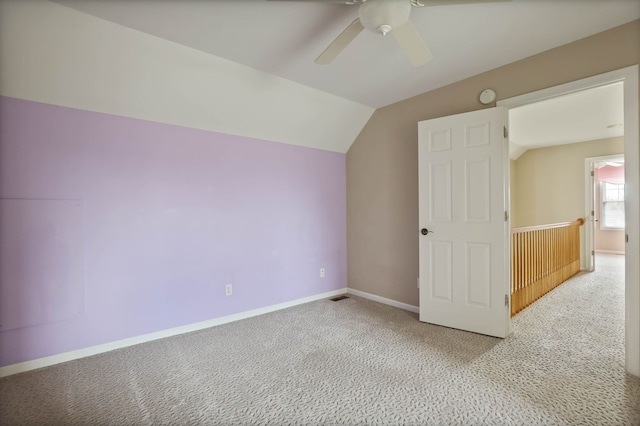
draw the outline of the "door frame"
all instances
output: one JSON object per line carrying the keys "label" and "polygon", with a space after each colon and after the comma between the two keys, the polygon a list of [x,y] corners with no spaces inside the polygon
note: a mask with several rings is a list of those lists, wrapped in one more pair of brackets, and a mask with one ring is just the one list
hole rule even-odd
{"label": "door frame", "polygon": [[625,159],[625,153],[594,157],[589,157],[585,158],[585,222],[585,233],[584,244],[581,245],[584,252],[584,263],[582,269],[586,271],[590,272],[595,270],[595,265],[593,261],[594,256],[589,254],[595,251],[595,240],[593,235],[596,224],[590,219],[592,211],[596,212],[598,208],[595,204],[595,199],[594,195],[597,190],[595,176],[591,177],[591,171],[595,169],[595,164],[604,161],[609,161]]}
{"label": "door frame", "polygon": [[[625,250],[628,259],[640,259],[640,151],[639,87],[638,83],[639,65],[633,65],[628,67],[510,98],[498,101],[497,105],[508,109],[583,90],[623,81],[624,107],[625,195],[626,234],[628,239]],[[625,262],[625,366],[627,372],[640,377],[640,262]]]}

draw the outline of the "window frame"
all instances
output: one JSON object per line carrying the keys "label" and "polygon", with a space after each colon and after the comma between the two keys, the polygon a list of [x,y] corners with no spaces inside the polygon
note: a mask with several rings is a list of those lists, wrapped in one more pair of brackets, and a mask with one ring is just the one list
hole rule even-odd
{"label": "window frame", "polygon": [[[626,217],[624,217],[624,222],[623,226],[610,226],[607,224],[606,213],[606,204],[622,204],[623,217],[625,210],[625,203],[624,199],[625,183],[618,184],[602,181],[600,183],[600,228],[602,230],[624,230],[626,226]],[[607,193],[607,185],[611,185],[617,187],[618,195],[618,199],[607,199],[606,195]]]}

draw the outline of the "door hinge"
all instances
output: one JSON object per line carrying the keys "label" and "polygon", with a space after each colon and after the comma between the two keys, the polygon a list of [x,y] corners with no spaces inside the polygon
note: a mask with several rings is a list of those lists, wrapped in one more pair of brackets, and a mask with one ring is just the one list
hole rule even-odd
{"label": "door hinge", "polygon": [[590,173],[593,178],[594,175],[594,171],[591,171]]}
{"label": "door hinge", "polygon": [[595,255],[595,251],[593,249],[591,252],[592,257],[593,256]]}
{"label": "door hinge", "polygon": [[594,214],[594,210],[591,211],[591,215],[593,218]]}
{"label": "door hinge", "polygon": [[628,234],[625,234],[625,243],[628,243],[629,242],[629,238]]}
{"label": "door hinge", "polygon": [[503,128],[504,138],[508,138],[508,130],[506,126],[503,126]]}
{"label": "door hinge", "polygon": [[509,304],[509,295],[507,294],[505,294],[505,306],[508,306]]}
{"label": "door hinge", "polygon": [[505,222],[507,222],[509,218],[508,212],[506,211],[505,210],[504,218]]}

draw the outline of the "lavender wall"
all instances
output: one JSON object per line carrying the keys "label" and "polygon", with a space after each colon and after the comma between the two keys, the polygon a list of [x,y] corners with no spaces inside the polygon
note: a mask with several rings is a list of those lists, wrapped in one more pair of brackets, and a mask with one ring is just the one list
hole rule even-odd
{"label": "lavender wall", "polygon": [[[83,291],[80,314],[75,318],[0,331],[0,366],[7,365],[275,304],[346,287],[346,203],[345,154],[329,152],[2,97],[0,101],[0,198],[81,200],[83,269],[83,288],[63,291]],[[3,291],[13,297],[25,291],[25,285],[3,282]],[[42,251],[35,240],[26,261],[38,266]],[[233,283],[234,296],[225,297],[224,286]],[[319,268],[326,268],[326,278],[319,278]],[[40,284],[27,283],[33,289]]]}

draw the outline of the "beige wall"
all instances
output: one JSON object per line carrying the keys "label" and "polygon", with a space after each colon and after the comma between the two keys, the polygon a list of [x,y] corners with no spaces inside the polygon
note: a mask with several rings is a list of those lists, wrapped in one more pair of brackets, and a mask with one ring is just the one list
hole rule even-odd
{"label": "beige wall", "polygon": [[511,221],[512,226],[528,226],[573,221],[580,217],[585,218],[585,158],[624,153],[624,138],[619,137],[530,150],[516,160],[517,179],[512,180],[511,193],[517,193],[515,207],[517,222]]}
{"label": "beige wall", "polygon": [[625,253],[625,234],[624,230],[602,230],[598,227],[596,231],[596,251],[605,252],[609,252],[621,254]]}
{"label": "beige wall", "polygon": [[[418,121],[484,108],[477,100],[480,92],[486,88],[494,88],[500,100],[640,63],[640,19],[630,23],[481,74],[456,83],[377,110],[364,128],[347,153],[347,205],[348,287],[413,305],[418,305],[418,292],[416,281],[418,274],[418,192],[417,125]],[[423,72],[430,72],[427,64]]]}

